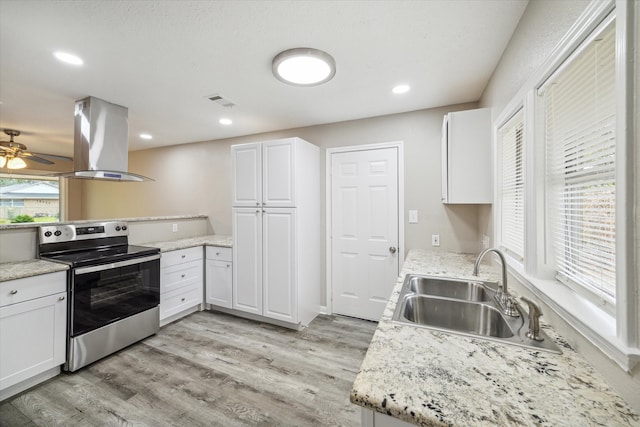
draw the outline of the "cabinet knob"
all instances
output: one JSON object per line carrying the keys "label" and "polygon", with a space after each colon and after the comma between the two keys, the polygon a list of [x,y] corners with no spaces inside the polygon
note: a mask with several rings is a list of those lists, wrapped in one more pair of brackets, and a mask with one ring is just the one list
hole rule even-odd
{"label": "cabinet knob", "polygon": [[184,298],[181,298],[181,301],[184,302],[186,298],[182,297]]}
{"label": "cabinet knob", "polygon": [[226,267],[229,268],[230,266],[230,264],[226,264]]}
{"label": "cabinet knob", "polygon": [[256,206],[260,206],[260,203],[258,202],[257,201]]}
{"label": "cabinet knob", "polygon": [[186,256],[187,255],[182,255],[180,256],[184,259]]}
{"label": "cabinet knob", "polygon": [[220,254],[220,252],[216,252],[216,256],[219,256]]}
{"label": "cabinet knob", "polygon": [[18,290],[14,290],[16,289],[10,291],[11,296],[12,295],[14,295],[18,293]]}
{"label": "cabinet knob", "polygon": [[57,299],[60,301],[66,300],[65,299],[65,297],[63,296],[61,296]]}
{"label": "cabinet knob", "polygon": [[182,273],[181,278],[184,278],[185,276],[185,274],[183,274]]}

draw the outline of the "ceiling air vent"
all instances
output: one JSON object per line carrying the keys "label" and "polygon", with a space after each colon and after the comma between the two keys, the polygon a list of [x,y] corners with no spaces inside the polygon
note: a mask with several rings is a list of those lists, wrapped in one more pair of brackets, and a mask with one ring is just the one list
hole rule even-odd
{"label": "ceiling air vent", "polygon": [[230,107],[228,108],[235,106],[235,103],[228,99],[218,94],[214,94],[207,97],[210,100],[224,107]]}

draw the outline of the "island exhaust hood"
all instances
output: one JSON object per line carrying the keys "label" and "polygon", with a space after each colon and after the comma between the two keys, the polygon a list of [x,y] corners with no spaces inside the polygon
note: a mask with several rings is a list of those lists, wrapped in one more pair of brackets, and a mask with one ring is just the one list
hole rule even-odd
{"label": "island exhaust hood", "polygon": [[74,171],[56,175],[67,178],[72,178],[135,182],[154,181],[144,176],[127,172],[128,168],[128,109],[95,97],[88,97],[75,102],[74,136]]}

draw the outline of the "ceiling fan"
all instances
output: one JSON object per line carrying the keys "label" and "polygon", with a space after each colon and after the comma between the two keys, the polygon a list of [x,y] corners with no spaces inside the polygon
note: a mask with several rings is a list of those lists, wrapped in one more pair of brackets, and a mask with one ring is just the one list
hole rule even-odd
{"label": "ceiling fan", "polygon": [[64,161],[72,161],[73,159],[69,157],[41,153],[29,152],[24,144],[14,142],[14,137],[18,136],[22,133],[18,130],[8,129],[3,129],[4,133],[10,136],[10,141],[0,140],[0,168],[17,169],[25,168],[27,164],[23,159],[49,165],[55,164],[55,162],[41,156]]}

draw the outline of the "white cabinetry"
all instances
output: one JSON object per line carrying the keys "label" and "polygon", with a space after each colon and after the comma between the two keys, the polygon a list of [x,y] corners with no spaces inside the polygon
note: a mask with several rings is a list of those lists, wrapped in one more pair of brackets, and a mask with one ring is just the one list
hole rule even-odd
{"label": "white cabinetry", "polygon": [[232,218],[233,250],[233,309],[296,325],[306,325],[319,313],[320,297],[320,241],[319,148],[299,138],[288,138],[258,143],[232,146],[233,192],[234,209]]}
{"label": "white cabinetry", "polygon": [[167,252],[163,253],[161,259],[161,283],[160,306],[160,325],[164,325],[199,309],[203,303],[203,251],[202,246]]}
{"label": "white cabinetry", "polygon": [[231,248],[208,246],[206,248],[206,280],[205,299],[206,303],[225,308],[232,308],[232,252]]}
{"label": "white cabinetry", "polygon": [[457,112],[453,112],[446,115],[443,122],[442,139],[442,203],[457,204],[492,204],[492,173],[491,150],[491,110],[486,108]]}
{"label": "white cabinetry", "polygon": [[64,363],[66,358],[67,288],[65,271],[2,282],[0,282],[0,400],[4,399],[51,377],[60,373],[60,365]]}

